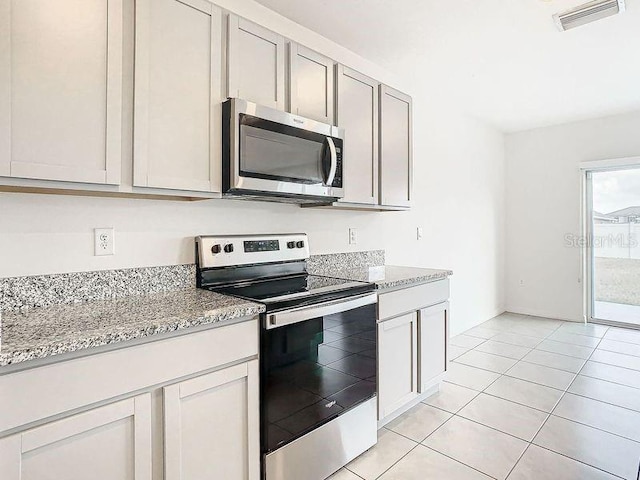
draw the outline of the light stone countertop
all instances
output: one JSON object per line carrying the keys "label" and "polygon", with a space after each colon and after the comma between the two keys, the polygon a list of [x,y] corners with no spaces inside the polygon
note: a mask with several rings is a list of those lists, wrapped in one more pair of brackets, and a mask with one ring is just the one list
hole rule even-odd
{"label": "light stone countertop", "polygon": [[362,281],[375,283],[378,289],[387,289],[410,286],[425,283],[446,279],[454,273],[450,270],[445,270],[400,266],[376,266],[365,268],[343,269],[333,272],[332,275],[351,280],[358,281]]}
{"label": "light stone countertop", "polygon": [[31,308],[2,313],[0,339],[0,367],[52,356],[164,334],[202,325],[222,326],[255,316],[265,310],[264,305],[191,287],[186,289],[120,298],[37,308]]}

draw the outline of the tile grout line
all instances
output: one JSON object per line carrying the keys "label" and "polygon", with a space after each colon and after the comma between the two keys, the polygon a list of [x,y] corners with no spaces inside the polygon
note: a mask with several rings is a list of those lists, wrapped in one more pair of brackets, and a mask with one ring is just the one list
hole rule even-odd
{"label": "tile grout line", "polygon": [[423,446],[428,449],[453,461],[457,463],[465,466],[479,473],[492,479],[497,480],[496,477],[493,476],[476,468],[465,463],[437,450],[434,448],[427,445],[421,444]]}
{"label": "tile grout line", "polygon": [[[640,414],[640,409],[636,410],[636,409],[621,405],[602,400],[597,398],[591,397],[586,394],[577,393],[575,392],[571,392],[567,391],[568,394],[591,400],[598,402],[615,407],[617,407],[634,412]],[[592,378],[594,377],[586,377],[588,378]],[[611,381],[606,383],[612,383]],[[625,386],[624,384],[619,386]],[[633,387],[627,387],[630,388],[635,388]],[[595,380],[600,380],[599,378]],[[619,385],[618,383],[614,385]],[[607,381],[601,380],[605,382]]]}
{"label": "tile grout line", "polygon": [[[544,413],[548,416],[538,429],[536,433],[528,444],[524,451],[511,469],[506,477],[510,476],[515,468],[519,463],[524,455],[529,449],[532,444],[538,447],[557,454],[576,462],[606,473],[611,475],[617,478],[622,478],[617,475],[607,471],[595,466],[588,464],[576,459],[570,457],[561,453],[557,452],[536,444],[534,442],[536,438],[540,432],[548,422],[548,421],[552,416],[558,418],[565,418],[558,415],[553,414],[557,408],[563,398],[568,394],[574,394],[568,391],[586,366],[587,362],[592,361],[591,359],[594,354],[602,342],[605,338],[606,332],[602,337],[590,337],[593,338],[597,338],[598,341],[595,347],[589,347],[581,345],[572,344],[565,342],[557,342],[560,343],[566,343],[569,345],[573,345],[581,347],[588,348],[592,349],[590,354],[586,359],[577,357],[573,357],[569,355],[564,355],[571,358],[578,358],[583,361],[581,368],[576,372],[572,372],[545,365],[540,365],[539,366],[550,368],[572,374],[573,378],[565,389],[559,389],[545,385],[539,384],[536,382],[530,382],[530,383],[544,386],[548,388],[552,388],[562,392],[561,396],[559,398],[550,412],[545,412],[535,408],[527,405],[523,405],[523,406],[535,409]],[[566,419],[567,421],[571,421],[581,425],[613,435],[633,442],[638,443],[637,441],[614,433],[606,431],[594,426],[581,423],[570,419]],[[481,392],[487,395],[492,395],[486,392],[487,389],[501,378],[505,376],[508,377],[517,379],[517,377],[511,377],[507,375],[508,369],[507,372],[500,374],[498,378],[497,378],[481,391],[474,398],[468,402],[465,406],[478,397]],[[544,340],[549,340],[549,336],[560,329],[564,325],[568,322],[566,322],[561,324],[548,336],[536,345],[532,350],[537,348]],[[583,375],[590,378],[595,378],[598,380],[629,387],[632,388],[636,388],[627,385],[621,384],[616,383],[618,382],[611,382],[607,380],[601,379],[594,377],[590,377],[587,375]],[[519,359],[516,364],[520,362],[529,363],[534,365],[538,365],[533,363],[522,359]],[[464,406],[453,416],[457,416],[461,418],[467,418],[458,414],[464,407]],[[623,368],[634,371],[632,369],[618,365],[610,365],[616,367]],[[493,428],[494,430],[510,435],[506,432]],[[589,398],[591,397],[584,397],[595,401],[599,401],[601,400]],[[492,428],[479,422],[475,422],[486,427]],[[559,355],[563,355],[562,353],[554,352],[548,352],[550,353],[554,353]],[[476,368],[483,369],[479,367],[472,365],[467,365]],[[624,355],[628,354],[618,352],[612,352]],[[518,379],[527,382],[530,380]],[[521,405],[520,403],[516,402],[511,402]],[[634,411],[633,409],[626,409],[630,411]],[[475,346],[472,350],[478,349]],[[510,401],[512,400],[504,399],[503,400]],[[611,404],[613,406],[617,406],[619,405]],[[474,421],[475,420],[466,419],[470,421]],[[602,362],[593,362],[596,363],[604,363]],[[501,355],[494,354],[493,355],[499,356]],[[634,357],[632,355],[628,355],[628,356]],[[620,406],[620,408],[626,408],[624,407]],[[578,333],[573,335],[579,335]],[[509,356],[504,358],[510,358]],[[607,402],[601,402],[604,403],[609,403]],[[489,352],[484,352],[490,354]],[[511,370],[512,366],[509,370]]]}
{"label": "tile grout line", "polygon": [[[484,391],[483,394],[518,405],[529,408],[548,415],[551,413],[536,407],[512,400],[507,398],[501,397],[498,395],[494,394]],[[561,390],[553,389],[559,392],[563,392]],[[507,377],[510,378],[516,378],[514,377]],[[552,388],[551,386],[546,388]],[[560,399],[563,396],[561,395]],[[521,380],[526,381],[527,380]],[[519,380],[521,379],[516,379]],[[528,382],[531,383],[533,382]],[[539,384],[534,384],[537,385]],[[555,409],[555,404],[554,407]]]}
{"label": "tile grout line", "polygon": [[[626,369],[624,370],[629,370],[633,371],[638,372],[640,373],[640,369],[633,368],[615,364],[594,360],[589,360],[587,361],[592,361],[594,363],[599,363],[599,364],[611,366]],[[631,357],[634,358],[640,358],[640,357]],[[612,353],[616,353],[614,352],[609,352]],[[595,349],[594,352],[595,354]]]}
{"label": "tile grout line", "polygon": [[[529,449],[535,439],[546,424],[551,416],[553,412],[566,393],[565,389],[556,402],[554,406],[551,410],[551,412],[548,412],[545,420],[541,424],[523,452],[513,466],[506,477],[507,480],[513,471],[518,465],[526,453]],[[577,375],[577,373],[574,377],[574,379],[567,387],[567,389],[571,386]],[[560,324],[554,332],[561,328],[563,324]]]}
{"label": "tile grout line", "polygon": [[550,414],[551,416],[562,419],[596,430],[630,441],[639,445],[640,447],[640,440],[633,439],[598,427],[569,418],[559,415],[554,414]]}
{"label": "tile grout line", "polygon": [[[452,419],[459,415],[456,413],[446,412],[451,414],[451,416],[435,429],[420,442],[415,446],[405,455],[399,460],[381,474],[381,476],[394,466],[401,460],[408,455],[412,451],[419,446],[422,446],[431,450],[471,469],[496,480],[498,480],[494,477],[452,457],[444,453],[439,451],[434,448],[424,444],[425,441],[439,430],[448,422]],[[467,405],[474,399],[482,392],[478,392],[478,395],[474,396],[465,406]],[[398,433],[393,431],[399,435],[404,436],[404,435]],[[457,411],[459,412],[464,406]]]}
{"label": "tile grout line", "polygon": [[[531,443],[535,438],[548,419],[551,415],[550,413],[546,412],[544,412],[547,416],[545,420],[541,425],[533,436],[531,441],[526,441],[527,445],[514,464],[509,471],[505,477],[505,479],[509,479],[508,478],[523,457],[526,452],[529,448],[531,444]],[[470,401],[467,405],[481,394],[492,395],[487,393],[486,394],[486,390],[503,377],[508,376],[505,371],[497,378],[483,389],[476,397]],[[531,351],[541,343],[549,337],[547,336],[542,340],[534,347],[529,351]],[[556,328],[550,335],[554,332],[558,330],[563,324],[561,323]],[[458,417],[458,413],[463,410],[462,409],[466,407],[467,406],[463,407],[454,415]],[[500,432],[508,435],[510,434],[497,429],[493,429]],[[483,425],[488,428],[493,428],[478,422],[481,425]],[[514,366],[522,360],[520,359],[521,360],[517,360]],[[521,440],[523,440],[518,437],[511,435],[515,438]],[[558,403],[562,396],[565,394],[563,393],[558,400]],[[510,400],[504,399],[501,400],[509,401]],[[465,417],[459,416],[462,418],[467,418]],[[474,420],[467,419],[467,420],[472,421]],[[516,402],[511,402],[514,403],[519,404]],[[511,378],[516,378],[514,377],[508,377]],[[511,369],[512,367],[511,368],[507,370],[507,371]],[[497,397],[495,398],[499,398],[501,397]],[[525,381],[527,380],[522,380]],[[548,387],[551,388],[553,387]],[[531,408],[533,407],[528,407]],[[485,472],[480,472],[483,473]]]}
{"label": "tile grout line", "polygon": [[[550,415],[559,418],[600,431],[606,433],[631,441],[640,445],[640,441],[619,434],[591,425],[569,418],[558,415],[554,413],[558,406],[560,402],[565,396],[566,394],[573,395],[573,393],[568,391],[571,387],[577,378],[580,373],[579,373],[574,376],[574,378],[561,397],[554,407]],[[576,395],[595,401],[600,401],[589,397],[584,397],[581,395]],[[631,409],[625,409],[634,412],[637,412]],[[600,402],[603,403],[608,404],[608,402]],[[617,406],[613,404],[609,404],[613,406]],[[626,408],[622,407],[618,406],[619,408]]]}
{"label": "tile grout line", "polygon": [[[593,379],[602,381],[625,387],[632,388],[636,390],[640,390],[640,386],[638,386],[638,387],[609,380],[582,373],[579,373],[578,375]],[[592,362],[595,363],[600,363],[598,362]],[[583,368],[584,370],[584,365]]]}
{"label": "tile grout line", "polygon": [[[580,373],[579,373],[574,376],[574,378],[562,395],[547,418],[534,437],[531,443],[539,447],[557,454],[569,459],[614,476],[618,478],[623,478],[618,475],[593,465],[581,461],[564,454],[537,444],[535,441],[540,432],[548,422],[551,417],[561,418],[571,422],[601,431],[605,433],[613,434],[592,426],[583,424],[579,422],[561,417],[553,414],[562,399],[567,393],[571,394],[568,390],[573,384]],[[593,354],[593,351],[585,363],[586,364]],[[600,338],[598,344],[599,345],[603,338]],[[627,438],[616,435],[621,438]],[[580,372],[585,367],[583,366]]]}

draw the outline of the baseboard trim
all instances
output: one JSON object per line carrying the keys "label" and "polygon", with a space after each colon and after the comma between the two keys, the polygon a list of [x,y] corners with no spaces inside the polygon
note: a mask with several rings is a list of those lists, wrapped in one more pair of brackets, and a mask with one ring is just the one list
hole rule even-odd
{"label": "baseboard trim", "polygon": [[511,313],[544,318],[581,323],[585,322],[582,317],[578,318],[573,318],[560,315],[548,311],[536,310],[537,309],[520,308],[511,306],[503,313]]}

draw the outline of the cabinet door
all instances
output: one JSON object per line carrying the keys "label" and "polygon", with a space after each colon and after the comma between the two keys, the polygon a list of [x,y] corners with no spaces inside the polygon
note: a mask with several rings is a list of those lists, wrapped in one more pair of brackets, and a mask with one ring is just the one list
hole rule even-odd
{"label": "cabinet door", "polygon": [[334,124],[334,61],[302,46],[294,43],[290,43],[289,67],[290,81],[290,100],[292,113],[325,123]]}
{"label": "cabinet door", "polygon": [[265,106],[282,110],[285,109],[284,97],[285,93],[285,42],[282,36],[230,13],[228,23],[228,96],[239,98]]}
{"label": "cabinet door", "polygon": [[417,311],[378,323],[379,360],[378,370],[379,392],[379,419],[384,418],[416,397],[418,393],[417,376],[417,330],[418,316]]}
{"label": "cabinet door", "polygon": [[165,480],[231,479],[236,480],[258,480],[260,472],[259,437],[259,406],[258,361],[254,360],[164,388],[165,454]]}
{"label": "cabinet door", "polygon": [[391,206],[409,207],[412,195],[412,102],[409,96],[383,85],[380,89],[380,176],[381,204]]}
{"label": "cabinet door", "polygon": [[344,184],[345,194],[342,201],[348,203],[377,204],[379,187],[378,178],[378,82],[339,64],[337,78],[337,110],[336,114],[337,126],[345,128],[344,156]]}
{"label": "cabinet door", "polygon": [[134,186],[212,192],[221,192],[221,59],[221,10],[204,0],[136,0],[135,104],[134,153]]}
{"label": "cabinet door", "polygon": [[25,178],[104,184],[119,184],[121,164],[122,90],[122,27],[123,21],[122,0],[0,0],[0,175]]}
{"label": "cabinet door", "polygon": [[447,351],[449,331],[449,306],[448,301],[440,304],[419,310],[419,346],[418,350],[419,354],[419,375],[420,393],[427,392],[447,369],[448,362],[447,357]]}
{"label": "cabinet door", "polygon": [[151,410],[149,393],[101,407],[41,426],[0,440],[0,477],[4,480],[87,480],[151,480]]}

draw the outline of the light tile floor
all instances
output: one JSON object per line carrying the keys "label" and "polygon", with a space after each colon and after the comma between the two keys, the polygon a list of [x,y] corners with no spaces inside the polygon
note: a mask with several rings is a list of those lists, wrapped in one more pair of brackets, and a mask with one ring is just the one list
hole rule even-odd
{"label": "light tile floor", "polygon": [[601,480],[621,478],[631,480],[639,480],[640,446],[640,331],[593,325],[585,325],[522,315],[504,314],[451,339],[450,370],[441,390],[380,430],[378,444],[332,476],[329,480],[472,480],[476,479],[521,480]]}

